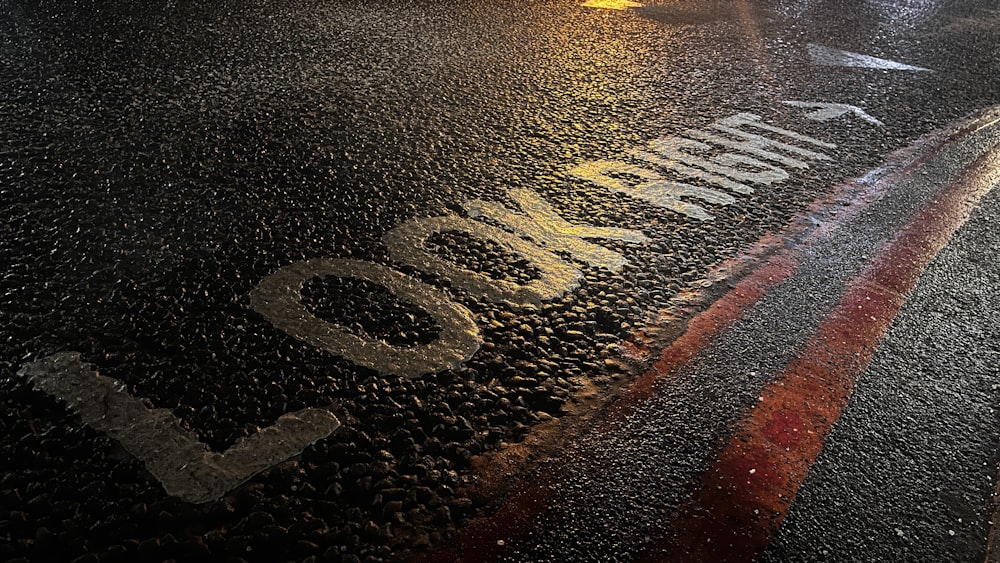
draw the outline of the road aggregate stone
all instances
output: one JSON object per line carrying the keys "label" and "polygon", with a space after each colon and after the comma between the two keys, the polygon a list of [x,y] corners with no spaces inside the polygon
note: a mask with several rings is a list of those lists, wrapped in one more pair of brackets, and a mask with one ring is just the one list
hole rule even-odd
{"label": "road aggregate stone", "polygon": [[[521,441],[541,422],[564,416],[581,387],[619,377],[620,344],[677,294],[701,282],[708,268],[776,229],[827,188],[876,164],[881,154],[994,99],[986,80],[959,87],[939,73],[915,77],[811,67],[802,47],[805,41],[865,45],[864,29],[828,25],[824,7],[802,16],[787,2],[762,2],[754,9],[759,41],[748,55],[744,16],[729,9],[652,6],[619,15],[557,1],[499,6],[481,2],[216,2],[118,4],[99,0],[57,4],[17,0],[0,5],[0,199],[6,214],[0,234],[0,458],[11,461],[0,473],[0,560],[386,561],[444,544],[486,503],[474,494],[474,459]],[[318,257],[354,258],[392,267],[441,290],[474,314],[483,342],[464,366],[412,378],[384,374],[313,348],[278,330],[250,306],[249,294],[260,280],[290,263]],[[578,287],[533,309],[520,310],[480,298],[438,276],[393,262],[381,237],[416,216],[465,215],[461,203],[479,198],[516,208],[505,190],[530,188],[571,223],[640,229],[649,243],[600,242],[629,260],[619,272],[574,263],[584,273]],[[346,422],[339,430],[220,499],[195,506],[168,496],[142,463],[16,375],[23,363],[71,349],[151,406],[167,409],[213,451],[223,451],[292,410],[331,407]],[[657,138],[742,112],[760,113],[768,123],[837,144],[836,163],[795,171],[795,178],[712,208],[714,222],[695,222],[566,174],[581,161],[618,157]],[[305,283],[302,299],[311,314],[363,336],[411,347],[433,341],[439,328],[430,315],[372,282],[326,276]],[[521,284],[540,277],[536,268],[497,245],[454,231],[431,236],[427,249],[462,267]],[[850,99],[886,123],[882,132],[856,124],[836,130],[780,106],[783,99]],[[996,74],[998,63],[947,38],[926,49],[921,65],[943,70],[955,57],[973,57],[960,73]],[[927,29],[914,20],[904,40],[878,40],[904,56],[907,42],[918,45]],[[989,31],[962,29],[973,41],[993,39]]]}

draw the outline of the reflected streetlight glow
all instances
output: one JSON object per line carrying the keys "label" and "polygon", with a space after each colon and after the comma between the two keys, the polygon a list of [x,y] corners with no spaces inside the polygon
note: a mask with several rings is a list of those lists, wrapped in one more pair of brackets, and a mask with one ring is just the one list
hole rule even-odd
{"label": "reflected streetlight glow", "polygon": [[628,0],[589,0],[582,5],[585,7],[600,9],[623,10],[630,8],[641,7],[642,4]]}

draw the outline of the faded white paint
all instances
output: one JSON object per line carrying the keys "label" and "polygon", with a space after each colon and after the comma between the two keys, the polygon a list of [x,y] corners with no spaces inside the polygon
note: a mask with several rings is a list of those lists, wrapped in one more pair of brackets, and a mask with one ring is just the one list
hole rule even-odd
{"label": "faded white paint", "polygon": [[[672,170],[684,177],[698,179],[734,192],[745,194],[753,193],[753,189],[749,186],[700,168],[696,168],[698,161],[705,161],[701,157],[685,158],[692,156],[682,152],[683,162],[676,158],[671,158],[672,154],[654,153],[639,149],[634,149],[627,154],[631,157],[668,170]],[[696,141],[689,141],[695,144]]]}
{"label": "faded white paint", "polygon": [[[554,254],[504,230],[474,220],[453,215],[413,219],[396,227],[385,234],[382,240],[393,259],[421,270],[449,279],[453,285],[465,289],[477,297],[482,297],[494,302],[505,302],[514,306],[538,305],[542,301],[559,297],[577,286],[582,275],[580,271]],[[541,277],[524,284],[520,284],[469,270],[443,258],[427,249],[426,242],[434,233],[461,232],[482,240],[495,242],[507,251],[522,256],[541,272]]]}
{"label": "faded white paint", "polygon": [[[813,145],[817,147],[831,149],[836,148],[835,144],[822,141],[813,137],[801,134],[791,130],[781,128],[762,122],[760,116],[748,113],[741,113],[719,120],[711,126],[715,129],[756,141],[767,141],[767,139],[757,135],[749,135],[740,128],[745,127],[752,128],[776,134],[796,141]],[[805,156],[822,160],[830,160],[825,155],[813,156],[817,153],[799,153]]]}
{"label": "faded white paint", "polygon": [[884,125],[883,123],[860,108],[856,106],[847,104],[822,102],[813,102],[788,100],[782,102],[788,106],[815,110],[805,114],[805,118],[817,121],[827,121],[841,116],[847,114],[853,115],[869,123],[880,127]]}
{"label": "faded white paint", "polygon": [[[827,155],[793,145],[774,140],[769,138],[716,124],[712,126],[719,131],[712,132],[695,129],[691,129],[684,132],[686,136],[719,146],[733,149],[792,168],[805,169],[810,166],[803,158],[813,160],[830,160]],[[784,153],[774,152],[778,149]],[[724,133],[729,136],[724,136],[719,133]]]}
{"label": "faded white paint", "polygon": [[[468,309],[452,301],[440,291],[388,267],[368,262],[342,259],[314,259],[288,265],[265,278],[250,294],[253,308],[286,333],[332,354],[344,357],[357,364],[383,372],[412,377],[456,367],[475,353],[481,341],[478,329]],[[363,279],[383,286],[394,295],[418,306],[434,318],[441,330],[437,340],[427,345],[395,346],[384,341],[363,338],[315,316],[302,304],[301,291],[305,281],[320,276],[333,276]]]}
{"label": "faded white paint", "polygon": [[680,198],[690,198],[720,205],[730,205],[736,201],[733,196],[711,189],[664,179],[659,173],[641,166],[621,161],[600,160],[585,163],[577,166],[570,170],[570,175],[596,184],[614,192],[623,193],[651,204],[703,221],[713,220],[713,216],[701,206]]}
{"label": "faded white paint", "polygon": [[[251,306],[285,333],[321,349],[377,371],[411,377],[459,366],[476,352],[482,339],[470,312],[442,292],[385,266],[363,261],[336,259],[315,259],[291,264],[264,278],[251,293]],[[450,215],[409,221],[389,231],[382,239],[394,259],[449,280],[477,296],[522,307],[558,297],[575,288],[583,274],[549,250],[563,252],[588,265],[618,271],[627,263],[623,255],[583,239],[591,238],[642,243],[648,239],[636,230],[570,224],[534,191],[516,188],[507,193],[520,208],[520,213],[497,203],[474,200],[463,204],[471,215],[488,217],[513,230],[516,234],[473,220]],[[29,378],[37,388],[67,403],[89,426],[118,440],[131,454],[142,460],[168,493],[191,503],[218,499],[256,474],[301,452],[304,447],[331,434],[341,422],[325,409],[308,409],[282,415],[275,424],[236,444],[223,453],[211,452],[166,409],[150,408],[129,394],[121,383],[98,374],[92,365],[81,363],[78,353],[66,352],[24,365],[18,374]],[[738,114],[711,124],[712,132],[690,129],[684,137],[665,137],[649,143],[653,151],[635,149],[625,157],[744,195],[754,192],[745,182],[767,185],[787,179],[789,173],[760,159],[795,168],[808,168],[807,160],[830,160],[825,154],[789,143],[789,139],[828,150],[837,146],[795,132],[765,124],[754,114]],[[383,341],[363,338],[312,315],[301,301],[304,282],[318,276],[352,277],[379,284],[398,297],[418,306],[433,317],[441,329],[438,339],[429,345],[393,346]],[[666,179],[658,171],[625,161],[600,160],[575,166],[569,174],[672,211],[703,221],[713,216],[689,199],[722,206],[736,202],[732,194]],[[526,259],[541,272],[542,278],[522,285],[466,270],[426,249],[428,236],[453,230],[494,242]],[[828,120],[848,105],[832,104],[809,115]],[[738,150],[710,157],[698,154],[712,148],[708,144]],[[756,129],[785,137],[781,142],[743,129]],[[531,239],[547,248],[537,246],[517,235]]]}
{"label": "faded white paint", "polygon": [[255,475],[300,453],[307,446],[330,435],[342,424],[328,410],[312,408],[282,415],[273,425],[237,442],[224,453],[212,452],[194,433],[184,429],[169,409],[149,407],[129,394],[123,383],[99,374],[91,364],[81,362],[78,352],[64,352],[24,365],[18,373],[32,382],[36,388],[66,403],[88,426],[115,439],[130,453],[145,464],[146,468],[162,485],[167,493],[187,502],[202,503],[217,500]]}
{"label": "faded white paint", "polygon": [[[708,151],[711,147],[705,143],[680,137],[664,137],[650,142],[649,147],[667,160],[681,162],[742,182],[767,185],[787,179],[788,175],[784,170],[748,156],[729,152],[708,158],[698,155],[696,151]],[[736,184],[742,188],[734,191],[746,194],[753,193],[752,189],[742,184]]]}
{"label": "faded white paint", "polygon": [[523,213],[519,213],[498,203],[479,200],[469,201],[462,205],[472,217],[486,216],[506,226],[519,235],[531,238],[546,249],[569,253],[574,259],[594,266],[618,272],[628,262],[621,254],[582,239],[590,238],[641,243],[649,240],[641,232],[628,229],[571,224],[557,214],[553,208],[539,194],[527,189],[513,189],[508,191],[509,197],[517,203]]}
{"label": "faded white paint", "polygon": [[890,60],[815,44],[808,44],[807,48],[811,60],[814,64],[824,66],[834,66],[904,71],[933,72],[930,69],[906,64]]}
{"label": "faded white paint", "polygon": [[[768,186],[790,178],[786,170],[768,161],[797,168],[808,168],[807,160],[830,160],[825,154],[789,143],[795,141],[821,148],[833,148],[837,146],[802,134],[763,123],[758,115],[742,113],[718,121],[710,125],[714,132],[692,129],[684,133],[690,137],[668,136],[651,141],[646,148],[628,151],[627,157],[644,165],[619,160],[601,160],[584,163],[571,169],[570,175],[596,184],[612,191],[622,193],[702,221],[710,220],[714,217],[703,207],[689,200],[699,200],[708,204],[731,205],[737,201],[732,195],[699,185],[688,184],[664,178],[659,171],[668,172],[743,195],[753,194],[754,189],[747,184]],[[785,137],[781,142],[745,129],[754,129]],[[709,143],[738,151],[717,153]]]}

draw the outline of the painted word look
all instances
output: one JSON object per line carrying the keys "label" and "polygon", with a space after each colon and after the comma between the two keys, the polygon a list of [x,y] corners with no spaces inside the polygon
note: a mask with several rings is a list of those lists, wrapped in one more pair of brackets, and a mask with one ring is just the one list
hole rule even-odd
{"label": "painted word look", "polygon": [[[482,341],[471,312],[439,290],[389,267],[365,261],[341,259],[316,259],[290,264],[262,280],[250,295],[253,308],[289,335],[324,350],[380,372],[412,377],[456,367],[475,353]],[[387,232],[382,239],[393,260],[451,280],[452,284],[479,298],[522,308],[561,296],[576,287],[583,273],[555,253],[563,252],[577,262],[618,272],[628,261],[621,254],[584,239],[596,239],[643,243],[647,236],[636,230],[571,224],[558,215],[540,195],[528,189],[511,189],[506,193],[521,211],[493,202],[474,200],[462,204],[470,217],[452,215],[413,219]],[[742,113],[719,120],[704,129],[689,129],[680,136],[665,136],[627,153],[622,159],[590,161],[570,169],[571,176],[702,222],[714,219],[703,204],[732,205],[738,195],[752,194],[756,187],[775,185],[790,178],[786,168],[807,169],[810,161],[830,161],[819,149],[833,149],[836,145],[762,122],[757,115]],[[394,346],[382,340],[361,337],[313,315],[302,302],[302,285],[318,275],[355,278],[379,284],[395,296],[420,307],[435,319],[442,331],[433,343],[415,346]],[[431,252],[426,244],[431,235],[454,231],[492,242],[528,261],[542,276],[522,285],[468,270]],[[484,216],[506,227],[508,231],[477,220]]]}

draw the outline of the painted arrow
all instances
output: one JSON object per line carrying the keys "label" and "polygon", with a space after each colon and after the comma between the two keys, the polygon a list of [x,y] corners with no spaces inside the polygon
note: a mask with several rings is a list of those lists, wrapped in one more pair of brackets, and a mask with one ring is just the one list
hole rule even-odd
{"label": "painted arrow", "polygon": [[169,409],[147,407],[143,402],[129,394],[123,383],[99,374],[93,365],[81,362],[78,352],[62,352],[25,365],[18,373],[32,382],[36,388],[66,403],[90,427],[115,439],[130,453],[145,463],[147,470],[160,481],[167,493],[187,502],[200,503],[216,500],[259,473],[298,454],[307,446],[329,435],[342,424],[334,415],[323,409],[310,408],[282,415],[275,424],[239,441],[223,453],[213,452],[191,432],[183,428]]}
{"label": "painted arrow", "polygon": [[814,64],[824,66],[834,66],[902,71],[933,72],[929,69],[890,60],[815,44],[808,44],[807,47],[810,58]]}
{"label": "painted arrow", "polygon": [[788,100],[782,102],[790,106],[816,110],[806,114],[806,118],[817,121],[825,121],[839,117],[846,114],[851,114],[867,122],[877,126],[884,126],[883,123],[860,108],[852,105],[838,103],[812,102]]}

